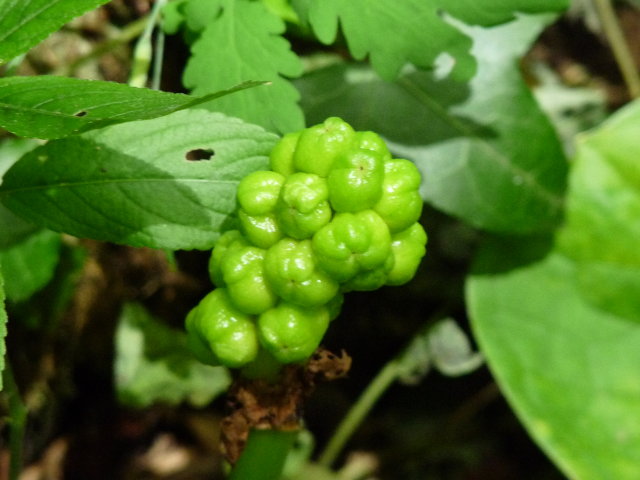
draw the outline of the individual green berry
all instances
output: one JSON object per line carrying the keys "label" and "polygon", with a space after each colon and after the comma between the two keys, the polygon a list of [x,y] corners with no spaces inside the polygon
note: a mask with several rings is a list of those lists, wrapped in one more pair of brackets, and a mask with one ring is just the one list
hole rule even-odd
{"label": "individual green berry", "polygon": [[237,194],[237,198],[240,208],[249,215],[263,215],[272,212],[277,202],[281,188],[285,180],[284,176],[278,173],[271,171],[255,171],[242,179],[238,185]]}
{"label": "individual green berry", "polygon": [[222,275],[230,298],[234,305],[243,312],[249,314],[259,314],[274,306],[277,301],[277,297],[266,280],[264,274],[264,262],[265,250],[249,245],[235,249],[226,255],[221,264]]}
{"label": "individual green berry", "polygon": [[392,159],[384,163],[385,172],[382,187],[382,195],[373,208],[384,220],[392,233],[403,231],[418,220],[422,211],[423,203],[419,190],[421,179],[419,171],[412,162],[402,159]]}
{"label": "individual green berry", "polygon": [[388,274],[386,284],[394,286],[405,284],[414,277],[421,260],[426,251],[427,235],[422,226],[416,222],[412,226],[401,232],[397,233],[392,236],[391,248],[393,253],[394,261],[393,267]]}
{"label": "individual green berry", "polygon": [[328,190],[325,179],[314,174],[296,173],[288,176],[282,188],[276,209],[276,216],[284,234],[296,239],[310,238],[314,233],[329,222],[333,213],[328,202]]}
{"label": "individual green berry", "polygon": [[337,117],[330,117],[321,124],[310,127],[301,132],[293,157],[293,164],[296,171],[311,173],[324,177],[328,176],[335,159],[350,149],[355,133],[351,126]]}
{"label": "individual green berry", "polygon": [[262,314],[258,317],[258,333],[260,343],[278,360],[283,363],[301,362],[311,356],[318,346],[328,326],[330,318],[327,308],[307,308],[284,302]]}
{"label": "individual green berry", "polygon": [[382,195],[382,188],[384,176],[384,157],[378,152],[360,149],[353,149],[344,153],[336,159],[326,181],[329,188],[329,200],[335,212],[355,212],[372,208]]}
{"label": "individual green berry", "polygon": [[211,349],[200,334],[193,325],[193,321],[197,315],[197,307],[194,307],[189,313],[186,320],[187,346],[196,359],[201,362],[208,365],[217,366],[221,365],[220,361],[213,353]]}
{"label": "individual green berry", "polygon": [[222,273],[221,266],[223,260],[229,252],[236,248],[247,245],[247,241],[240,231],[236,230],[229,230],[221,235],[216,244],[211,254],[208,266],[210,277],[214,285],[220,287],[224,286],[224,281]]}
{"label": "individual green berry", "polygon": [[362,131],[360,132],[356,132],[354,140],[354,146],[361,149],[373,151],[380,154],[385,161],[391,159],[391,155],[386,144],[379,135],[370,131]]}
{"label": "individual green berry", "polygon": [[372,270],[366,270],[361,272],[346,282],[341,285],[341,291],[344,293],[352,291],[372,291],[377,289],[386,284],[388,278],[388,274],[392,268],[394,263],[394,259],[392,255],[386,256],[385,263]]}
{"label": "individual green berry", "polygon": [[250,243],[261,248],[268,248],[274,244],[284,236],[277,220],[275,212],[262,215],[250,215],[239,209],[238,217],[242,231]]}
{"label": "individual green berry", "polygon": [[365,271],[374,270],[383,265],[391,252],[391,239],[389,231],[384,221],[372,210],[366,210],[354,214],[350,213],[338,213],[331,222],[316,233],[312,240],[312,245],[319,267],[337,281],[342,283]]}
{"label": "individual green berry", "polygon": [[[196,351],[200,351],[203,345],[207,346],[220,364],[230,367],[239,367],[252,361],[256,357],[259,347],[255,325],[251,316],[238,310],[232,302],[225,288],[218,288],[204,297],[198,305],[193,316],[187,318],[187,329],[196,340]],[[198,345],[198,337],[202,342]]]}
{"label": "individual green berry", "polygon": [[301,132],[300,131],[285,134],[272,150],[270,154],[269,161],[271,170],[285,176],[291,175],[295,170],[293,163],[293,155],[296,149]]}
{"label": "individual green berry", "polygon": [[265,275],[275,293],[288,302],[305,307],[315,307],[323,305],[330,301],[338,291],[338,283],[329,275],[317,268],[310,240],[297,241],[289,238],[284,238],[269,249],[266,254],[264,263]]}

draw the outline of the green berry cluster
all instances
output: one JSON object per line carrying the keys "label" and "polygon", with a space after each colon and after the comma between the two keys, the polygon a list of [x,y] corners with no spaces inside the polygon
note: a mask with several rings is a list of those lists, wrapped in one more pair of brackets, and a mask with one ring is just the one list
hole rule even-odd
{"label": "green berry cluster", "polygon": [[240,181],[237,192],[239,229],[226,231],[220,238],[212,253],[209,265],[210,276],[217,288],[203,299],[188,315],[186,325],[190,346],[198,358],[206,363],[242,367],[270,359],[278,365],[306,360],[318,346],[331,320],[338,315],[344,292],[373,290],[385,285],[402,285],[412,278],[425,252],[427,234],[418,222],[423,203],[418,191],[421,179],[417,168],[408,160],[393,158],[381,138],[373,132],[357,132],[343,120],[333,117],[321,124],[284,136],[270,154],[270,171],[255,171]]}

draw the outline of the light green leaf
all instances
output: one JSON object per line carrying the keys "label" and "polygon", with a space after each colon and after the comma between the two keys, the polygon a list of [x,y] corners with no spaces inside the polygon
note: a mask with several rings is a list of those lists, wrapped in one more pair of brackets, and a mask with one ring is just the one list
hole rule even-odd
{"label": "light green leaf", "polygon": [[199,97],[164,92],[109,82],[48,76],[36,77],[10,77],[0,79],[0,126],[19,136],[53,139],[113,124],[159,117],[176,111],[194,107],[201,104],[241,90],[260,85],[264,82],[246,82],[225,90],[218,91]]}
{"label": "light green leaf", "polygon": [[414,160],[423,174],[422,197],[439,209],[461,218],[476,227],[494,231],[524,233],[547,230],[556,226],[561,216],[567,164],[562,148],[554,130],[521,77],[518,61],[548,21],[548,17],[522,17],[516,22],[488,29],[465,27],[464,31],[474,39],[473,53],[481,60],[477,74],[468,85],[432,73],[416,71],[403,74],[395,83],[383,82],[364,66],[333,66],[297,81],[303,95],[303,104],[309,123],[315,123],[330,115],[342,116],[359,129],[371,129],[383,135],[396,155]]}
{"label": "light green leaf", "polygon": [[577,155],[572,167],[565,225],[558,237],[563,252],[577,262],[580,282],[583,294],[596,305],[606,310],[640,322],[640,252],[638,248],[640,232],[640,175],[638,133],[640,129],[640,101],[636,101],[617,113],[598,129],[581,137],[577,147]]}
{"label": "light green leaf", "polygon": [[267,167],[267,156],[278,138],[259,127],[204,110],[184,110],[161,118],[118,125],[69,138],[53,141],[27,154],[6,173],[0,191],[0,200],[20,216],[55,231],[65,232],[75,236],[138,246],[172,249],[211,248],[216,241],[221,228],[233,220],[230,216],[236,210],[235,192],[238,181],[249,172]]}
{"label": "light green leaf", "polygon": [[[504,244],[495,243],[486,245],[480,256],[478,268],[467,284],[468,307],[477,340],[503,392],[532,436],[568,477],[583,480],[637,480],[640,461],[640,377],[637,372],[640,361],[640,326],[594,307],[585,301],[578,286],[578,273],[573,262],[555,252],[543,260],[508,271],[503,270],[505,258],[511,258],[522,253],[504,249]],[[520,249],[529,249],[524,238],[520,243]]]}
{"label": "light green leaf", "polygon": [[5,293],[8,300],[16,302],[25,300],[48,283],[53,276],[59,257],[61,242],[60,235],[47,230],[42,230],[30,236],[22,242],[4,250],[0,250],[0,266],[5,276]]}
{"label": "light green leaf", "polygon": [[5,308],[5,299],[2,268],[0,266],[0,393],[3,388],[2,381],[3,377],[2,373],[4,369],[5,365],[5,339],[7,332],[6,326],[7,322],[7,316]]}
{"label": "light green leaf", "polygon": [[511,20],[516,11],[534,13],[562,10],[567,6],[567,0],[549,0],[538,2],[534,0],[493,0],[480,3],[467,0],[448,1],[440,0],[407,0],[400,2],[393,0],[378,0],[374,2],[367,0],[301,0],[293,3],[299,14],[309,22],[320,41],[328,45],[335,41],[340,23],[350,52],[356,60],[362,60],[368,56],[374,69],[386,80],[393,80],[405,64],[410,63],[421,68],[431,68],[438,57],[444,53],[456,60],[452,73],[454,77],[463,80],[470,78],[475,70],[475,61],[469,50],[471,46],[469,38],[445,19],[444,11],[471,23],[490,25]]}
{"label": "light green leaf", "polygon": [[285,29],[284,22],[264,7],[263,3],[244,0],[191,1],[186,10],[191,29],[205,24],[200,36],[191,47],[192,55],[184,72],[184,84],[196,95],[204,95],[236,83],[251,80],[270,81],[270,86],[257,90],[249,90],[238,95],[218,100],[207,108],[238,117],[277,132],[287,132],[301,129],[304,125],[303,115],[297,103],[299,94],[285,77],[297,77],[302,71],[301,62],[291,50],[289,44],[281,35]]}
{"label": "light green leaf", "polygon": [[185,333],[164,325],[154,318],[140,304],[126,304],[123,309],[115,335],[116,349],[115,376],[118,398],[124,404],[139,408],[147,407],[155,403],[164,403],[175,405],[186,401],[195,406],[204,406],[216,397],[225,392],[230,383],[230,376],[227,370],[222,367],[213,367],[202,364],[194,358],[188,350]]}
{"label": "light green leaf", "polygon": [[16,56],[25,52],[72,19],[109,1],[110,0],[0,0],[0,64],[7,62]]}

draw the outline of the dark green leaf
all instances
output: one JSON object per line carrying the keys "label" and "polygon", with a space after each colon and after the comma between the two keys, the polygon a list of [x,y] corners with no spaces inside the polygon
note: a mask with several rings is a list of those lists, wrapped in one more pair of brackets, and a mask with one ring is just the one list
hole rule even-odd
{"label": "dark green leaf", "polygon": [[3,280],[3,273],[0,266],[0,393],[3,387],[2,382],[3,375],[2,375],[5,365],[5,339],[7,332],[6,326],[7,322],[7,316],[5,308],[5,298]]}
{"label": "dark green leaf", "polygon": [[72,19],[109,1],[110,0],[0,0],[0,64],[7,62],[16,56],[25,52]]}
{"label": "dark green leaf", "polygon": [[6,173],[0,191],[0,200],[19,215],[45,227],[77,236],[132,245],[171,249],[210,248],[215,242],[222,227],[232,220],[230,216],[235,210],[235,192],[238,181],[248,172],[267,167],[267,156],[277,139],[275,135],[241,121],[203,110],[185,110],[161,118],[119,125],[69,138],[53,141],[27,154]]}
{"label": "dark green leaf", "polygon": [[640,236],[640,176],[638,133],[640,129],[640,101],[635,101],[610,119],[598,129],[581,137],[577,147],[577,155],[572,167],[565,225],[559,234],[560,245],[564,253],[576,261],[579,266],[579,277],[584,293],[588,299],[601,308],[640,322],[640,251],[638,247]]}
{"label": "dark green leaf", "polygon": [[[21,241],[39,229],[39,227],[18,217],[0,203],[0,249],[5,249]],[[2,182],[2,177],[7,170],[24,154],[33,149],[38,145],[37,141],[31,139],[5,138],[0,144],[0,185]]]}
{"label": "dark green leaf", "polygon": [[194,107],[201,104],[238,91],[260,85],[265,82],[247,82],[231,88],[199,97],[157,91],[149,89],[137,88],[111,82],[84,80],[63,77],[40,76],[36,77],[10,77],[0,79],[0,125],[16,135],[49,139],[53,139],[118,123],[155,118],[180,110]]}
{"label": "dark green leaf", "polygon": [[118,396],[121,402],[137,408],[147,407],[155,403],[165,403],[174,405],[187,401],[195,406],[204,406],[216,397],[225,392],[230,382],[230,376],[227,370],[221,367],[213,367],[202,364],[195,359],[188,350],[185,333],[165,326],[149,314],[140,304],[126,304],[123,310],[115,336],[116,346],[115,377]]}
{"label": "dark green leaf", "polygon": [[59,257],[61,242],[59,234],[46,230],[41,230],[20,243],[4,250],[0,250],[0,265],[5,277],[5,293],[8,300],[16,302],[25,300],[48,283],[53,276]]}
{"label": "dark green leaf", "polygon": [[184,83],[196,95],[206,94],[232,84],[249,80],[261,80],[271,82],[269,86],[258,90],[249,90],[238,95],[218,100],[208,108],[241,118],[247,121],[261,125],[272,131],[287,132],[301,129],[304,125],[303,115],[297,103],[298,93],[285,77],[297,77],[302,71],[301,62],[291,50],[289,44],[281,35],[285,29],[284,22],[264,7],[261,3],[244,0],[191,1],[186,10],[191,28],[204,28],[199,38],[192,46],[192,55],[184,72]]}
{"label": "dark green leaf", "polygon": [[[612,479],[621,480],[636,480],[640,461],[640,423],[636,420],[640,414],[640,381],[638,375],[640,360],[640,326],[599,309],[585,301],[578,286],[578,273],[573,263],[558,253],[551,254],[543,260],[506,272],[502,271],[504,259],[515,255],[522,258],[528,255],[504,249],[504,244],[486,245],[480,256],[483,272],[471,275],[467,287],[468,307],[477,340],[501,389],[533,437],[569,478],[588,480]],[[527,250],[528,244],[525,238],[520,244],[520,249]],[[497,273],[491,273],[491,265]]]}
{"label": "dark green leaf", "polygon": [[473,53],[482,60],[477,74],[468,85],[424,72],[413,72],[402,75],[396,83],[383,82],[364,67],[335,66],[302,79],[298,83],[303,94],[303,105],[311,124],[329,115],[342,116],[359,129],[371,129],[383,135],[395,153],[415,161],[424,175],[422,190],[424,199],[448,213],[458,216],[477,227],[500,232],[528,233],[553,228],[560,219],[567,166],[561,146],[549,121],[540,110],[521,76],[517,62],[549,19],[537,17],[522,17],[516,22],[488,29],[466,27],[465,31],[474,39]]}
{"label": "dark green leaf", "polygon": [[516,12],[544,12],[561,10],[567,7],[567,0],[546,0],[538,2],[534,0],[491,0],[480,3],[469,0],[446,1],[442,0],[407,0],[400,2],[393,0],[307,0],[293,2],[299,14],[311,24],[315,33],[321,42],[328,44],[335,42],[339,22],[351,54],[358,61],[368,56],[375,70],[386,80],[393,80],[405,64],[410,63],[418,67],[431,68],[438,57],[445,53],[456,60],[452,75],[461,80],[470,78],[475,70],[475,61],[469,50],[471,46],[470,39],[445,18],[444,11],[463,20],[485,25],[490,25],[511,20]]}

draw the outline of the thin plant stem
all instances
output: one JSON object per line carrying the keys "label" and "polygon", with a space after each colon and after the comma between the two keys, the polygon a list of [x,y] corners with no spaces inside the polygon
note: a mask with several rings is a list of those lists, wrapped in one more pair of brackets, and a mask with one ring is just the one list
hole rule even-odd
{"label": "thin plant stem", "polygon": [[157,34],[155,41],[155,51],[153,67],[153,72],[151,82],[151,88],[155,90],[160,90],[161,86],[163,64],[164,54],[164,47],[165,37],[164,33],[162,29],[158,29]]}
{"label": "thin plant stem", "polygon": [[144,87],[147,83],[150,65],[153,53],[152,42],[152,34],[158,20],[162,8],[167,0],[158,0],[154,5],[149,15],[145,17],[147,21],[144,29],[134,48],[134,52],[129,85],[139,87]]}
{"label": "thin plant stem", "polygon": [[13,375],[12,369],[8,361],[3,372],[3,387],[9,403],[9,446],[10,457],[9,472],[9,480],[18,480],[22,469],[22,457],[24,433],[27,417],[27,409],[23,402]]}
{"label": "thin plant stem", "polygon": [[77,59],[70,64],[61,66],[53,72],[54,75],[69,76],[73,76],[77,69],[86,63],[107,53],[123,44],[125,44],[137,37],[143,32],[147,24],[148,15],[132,22],[124,27],[119,33],[112,38],[103,42],[87,54]]}
{"label": "thin plant stem", "polygon": [[399,359],[395,358],[387,363],[366,388],[341,422],[324,450],[320,455],[318,459],[319,464],[329,468],[336,460],[345,445],[377,402],[385,392],[398,378],[400,371],[400,364]]}
{"label": "thin plant stem", "polygon": [[230,480],[274,480],[280,478],[284,467],[286,458],[293,445],[299,431],[256,430],[252,430],[245,448],[240,458],[228,478]]}
{"label": "thin plant stem", "polygon": [[638,70],[615,13],[611,0],[594,0],[594,2],[601,20],[604,32],[608,40],[617,63],[632,98],[636,98],[640,97],[640,75]]}

